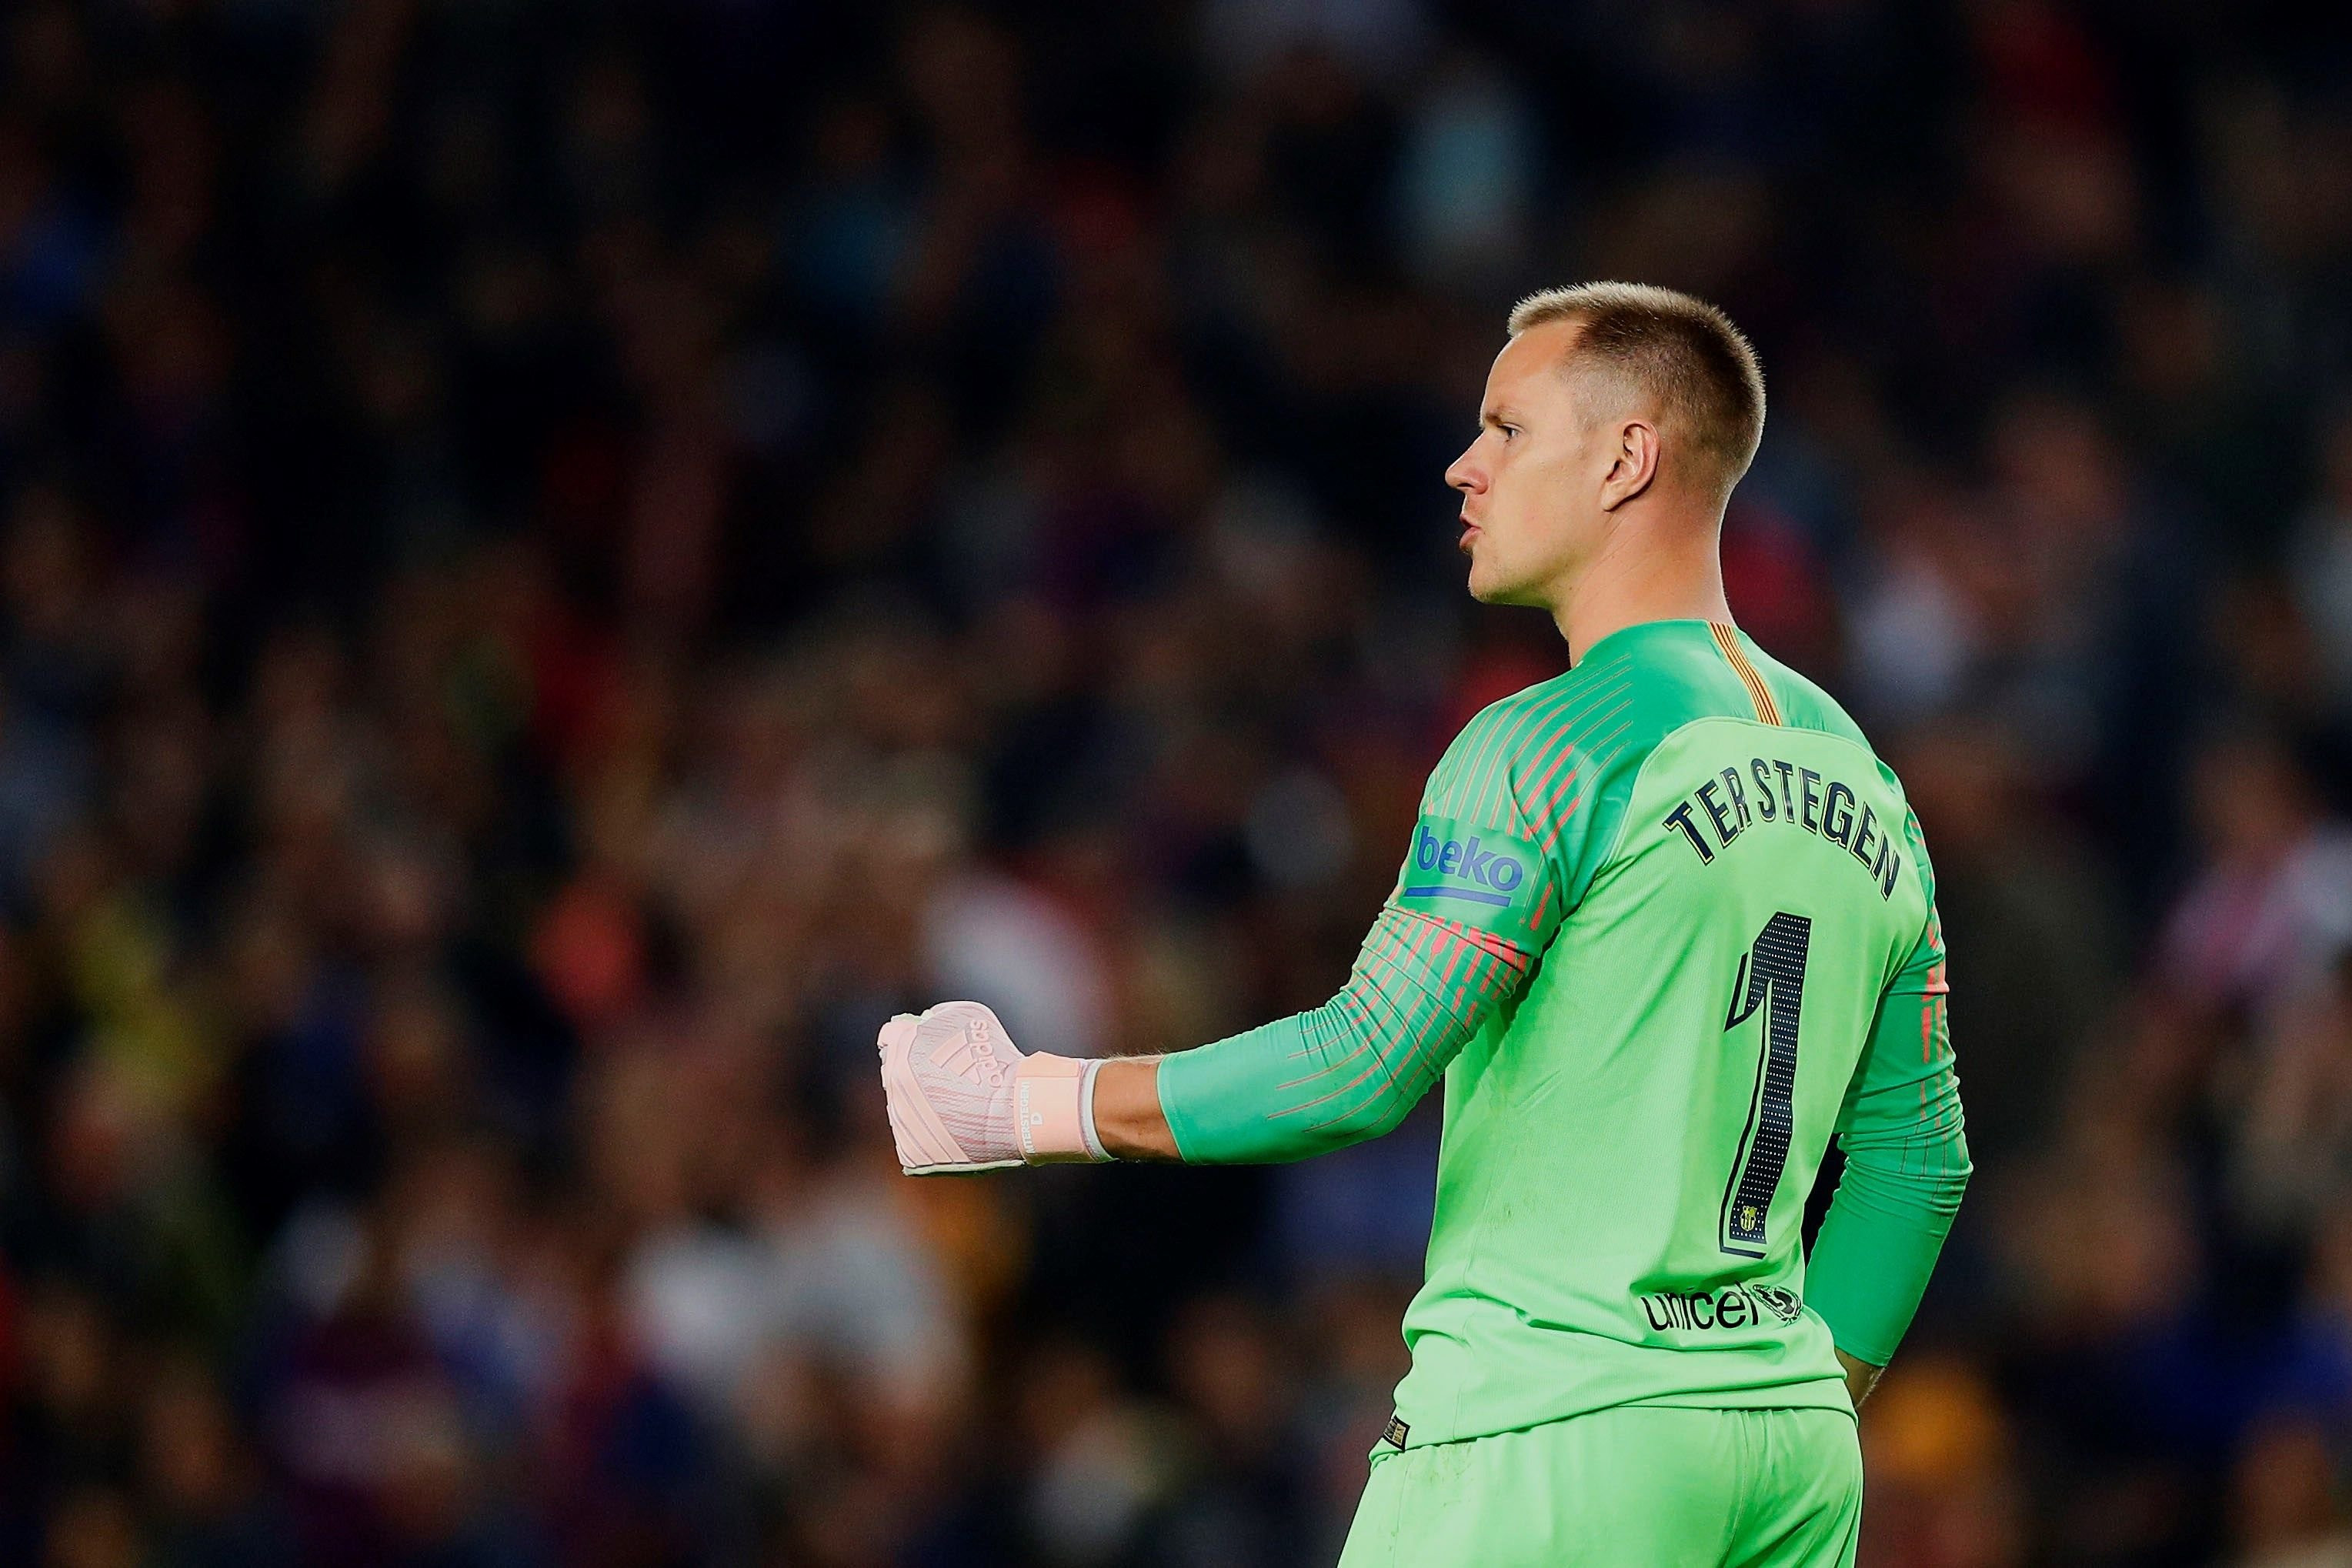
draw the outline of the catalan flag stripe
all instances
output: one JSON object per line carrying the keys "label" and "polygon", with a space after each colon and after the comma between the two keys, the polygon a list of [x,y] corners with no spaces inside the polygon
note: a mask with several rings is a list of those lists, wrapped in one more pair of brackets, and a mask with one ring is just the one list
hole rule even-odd
{"label": "catalan flag stripe", "polygon": [[1761,721],[1777,726],[1782,722],[1777,705],[1766,683],[1738,644],[1735,629],[1726,624],[1710,622],[1709,627],[1719,648],[1747,687],[1758,719]]}

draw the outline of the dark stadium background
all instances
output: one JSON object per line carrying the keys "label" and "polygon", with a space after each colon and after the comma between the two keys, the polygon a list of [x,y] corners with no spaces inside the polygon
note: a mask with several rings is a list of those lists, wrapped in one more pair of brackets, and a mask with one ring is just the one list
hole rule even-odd
{"label": "dark stadium background", "polygon": [[1119,1053],[1187,1046],[1327,996],[1391,879],[1425,770],[1466,714],[1563,661],[1542,617],[1469,605],[1443,484],[1516,293],[1590,276],[1678,284],[1725,304],[1763,351],[1771,424],[1726,534],[1732,604],[1761,643],[1842,695],[1905,773],[1937,856],[1976,1184],[1919,1325],[1865,1420],[1872,1568],[2352,1564],[2352,43],[2344,8],[2148,0],[1219,0],[929,7],[755,0],[12,0],[0,26],[0,1561],[55,1567],[1251,1567],[1331,1562],[1386,1409],[1427,1216],[1435,1102],[1384,1143],[1279,1171],[1062,1170],[919,1185],[897,1175],[873,1072],[877,1022],[948,994],[989,999],[1030,1047]]}

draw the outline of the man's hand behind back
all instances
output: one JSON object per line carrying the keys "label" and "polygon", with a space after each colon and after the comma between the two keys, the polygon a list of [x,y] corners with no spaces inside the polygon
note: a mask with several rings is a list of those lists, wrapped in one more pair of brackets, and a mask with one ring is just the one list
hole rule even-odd
{"label": "man's hand behind back", "polygon": [[1873,1391],[1884,1369],[1861,1361],[1840,1349],[1836,1353],[1845,1374],[1845,1383],[1853,1404],[1858,1411]]}

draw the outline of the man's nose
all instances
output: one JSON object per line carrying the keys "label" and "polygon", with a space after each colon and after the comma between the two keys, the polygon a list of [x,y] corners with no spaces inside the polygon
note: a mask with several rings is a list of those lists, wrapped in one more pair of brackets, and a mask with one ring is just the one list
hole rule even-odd
{"label": "man's nose", "polygon": [[1466,449],[1449,468],[1445,475],[1446,483],[1451,487],[1466,493],[1485,489],[1485,477],[1474,465],[1472,459],[1474,448]]}

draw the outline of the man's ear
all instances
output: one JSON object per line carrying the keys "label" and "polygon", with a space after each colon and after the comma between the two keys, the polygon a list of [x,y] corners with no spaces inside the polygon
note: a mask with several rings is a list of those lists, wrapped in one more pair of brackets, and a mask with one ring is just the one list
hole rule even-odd
{"label": "man's ear", "polygon": [[1612,511],[1644,492],[1655,480],[1661,454],[1657,428],[1647,421],[1632,419],[1622,422],[1612,436],[1615,445],[1612,465],[1602,481],[1599,500],[1602,511]]}

